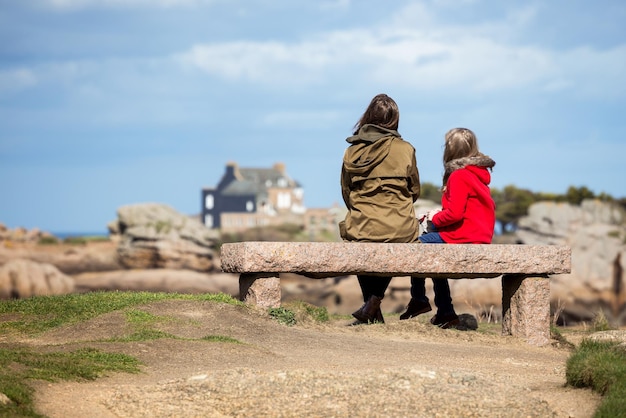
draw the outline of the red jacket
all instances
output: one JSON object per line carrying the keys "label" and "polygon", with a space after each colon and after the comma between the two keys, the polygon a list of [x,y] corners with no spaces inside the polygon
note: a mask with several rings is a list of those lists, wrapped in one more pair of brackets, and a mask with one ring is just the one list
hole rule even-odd
{"label": "red jacket", "polygon": [[433,216],[432,221],[444,242],[449,243],[463,243],[490,244],[493,237],[495,224],[495,204],[490,194],[489,184],[492,177],[487,168],[472,165],[453,171],[447,182],[447,186],[441,200],[442,210]]}

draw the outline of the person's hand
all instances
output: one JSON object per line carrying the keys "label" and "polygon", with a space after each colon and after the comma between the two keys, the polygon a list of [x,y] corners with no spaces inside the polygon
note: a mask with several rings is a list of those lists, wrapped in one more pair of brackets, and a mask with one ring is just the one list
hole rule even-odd
{"label": "person's hand", "polygon": [[423,214],[418,214],[416,217],[419,223],[421,230],[421,234],[427,233],[432,231],[432,227],[433,227],[432,223],[428,218],[428,213],[421,213]]}
{"label": "person's hand", "polygon": [[426,218],[427,220],[432,222],[434,216],[442,210],[440,209],[432,209],[434,210],[429,210],[426,215]]}

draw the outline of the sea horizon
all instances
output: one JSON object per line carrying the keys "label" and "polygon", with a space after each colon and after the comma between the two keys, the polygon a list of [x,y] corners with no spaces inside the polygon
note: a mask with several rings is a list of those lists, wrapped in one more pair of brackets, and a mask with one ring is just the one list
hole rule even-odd
{"label": "sea horizon", "polygon": [[97,231],[79,232],[75,231],[69,232],[57,232],[51,231],[50,234],[60,239],[74,238],[87,237],[109,237],[109,231]]}

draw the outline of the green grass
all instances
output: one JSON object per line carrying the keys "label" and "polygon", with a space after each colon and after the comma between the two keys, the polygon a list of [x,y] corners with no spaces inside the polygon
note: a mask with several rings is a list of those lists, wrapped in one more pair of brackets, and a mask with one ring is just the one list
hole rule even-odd
{"label": "green grass", "polygon": [[327,309],[324,307],[320,307],[301,301],[295,301],[277,308],[269,308],[268,311],[269,316],[280,323],[288,326],[292,326],[299,322],[306,322],[311,321],[319,323],[328,322],[330,318]]}
{"label": "green grass", "polygon": [[105,375],[109,372],[120,372],[135,373],[139,372],[140,364],[137,359],[127,355],[116,353],[107,353],[91,348],[85,348],[70,352],[60,352],[40,353],[24,347],[0,348],[0,392],[6,395],[12,402],[6,405],[0,405],[0,417],[40,417],[33,409],[34,391],[28,382],[34,379],[55,382],[62,380],[92,380]]}
{"label": "green grass", "polygon": [[223,294],[197,294],[193,295],[185,294],[141,292],[97,292],[82,294],[72,294],[60,296],[44,296],[0,302],[0,333],[17,332],[35,336],[50,329],[91,319],[103,314],[157,301],[177,299],[186,300],[209,301],[232,304],[244,304],[230,296]]}
{"label": "green grass", "polygon": [[237,344],[241,344],[241,342],[233,338],[227,336],[213,335],[207,335],[207,336],[200,338],[203,340],[213,342],[230,343]]}
{"label": "green grass", "polygon": [[566,369],[566,378],[569,385],[580,388],[587,387],[602,395],[603,399],[594,416],[598,418],[611,417],[626,417],[626,348],[613,342],[602,342],[585,339],[568,359]]}
{"label": "green grass", "polygon": [[[189,300],[244,305],[226,294],[209,294],[191,295],[171,293],[133,292],[94,292],[83,294],[74,294],[58,296],[41,296],[25,299],[0,301],[0,334],[35,337],[48,330],[85,321],[110,312],[123,311],[129,332],[120,337],[99,340],[99,342],[121,342],[146,341],[167,338],[189,340],[155,329],[157,325],[174,321],[179,319],[149,313],[140,309],[141,305],[164,300]],[[0,344],[0,392],[10,398],[10,404],[0,404],[0,417],[40,417],[33,408],[34,391],[31,385],[31,380],[42,380],[54,382],[62,380],[92,380],[112,372],[138,373],[141,365],[136,358],[124,354],[107,352],[88,347],[72,351],[56,351],[56,346],[44,346],[34,349],[18,344]],[[225,336],[209,335],[195,340],[209,342],[240,343],[235,339]]]}
{"label": "green grass", "polygon": [[279,307],[277,308],[268,308],[268,312],[271,318],[275,319],[278,323],[284,324],[288,326],[296,325],[296,320],[295,313],[291,310],[287,309],[283,307]]}

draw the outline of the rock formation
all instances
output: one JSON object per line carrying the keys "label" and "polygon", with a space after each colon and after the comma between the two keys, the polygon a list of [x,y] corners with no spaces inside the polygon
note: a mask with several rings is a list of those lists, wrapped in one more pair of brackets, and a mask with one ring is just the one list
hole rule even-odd
{"label": "rock formation", "polygon": [[626,251],[626,217],[622,209],[615,205],[597,200],[584,200],[580,206],[553,202],[540,202],[532,205],[527,216],[520,219],[516,234],[519,241],[525,244],[554,244],[567,245],[572,248],[572,273],[568,275],[554,275],[551,284],[551,297],[556,309],[563,309],[562,317],[564,321],[592,320],[598,313],[600,309],[616,323],[621,323],[626,318],[623,280],[620,261]]}
{"label": "rock formation", "polygon": [[41,239],[46,238],[55,239],[50,233],[44,232],[38,229],[39,228],[34,228],[29,230],[25,228],[21,227],[16,228],[12,229],[7,228],[3,223],[0,223],[0,241],[20,242],[31,243],[38,243]]}
{"label": "rock formation", "polygon": [[41,295],[57,295],[71,293],[74,291],[74,283],[73,279],[60,272],[56,267],[50,264],[42,263],[38,263],[30,260],[20,259],[16,259],[8,262],[0,267],[0,300],[16,298],[24,298]]}
{"label": "rock formation", "polygon": [[215,271],[217,267],[215,263],[215,246],[218,236],[217,232],[206,227],[197,220],[179,213],[167,205],[150,203],[122,206],[117,211],[118,219],[108,224],[112,239],[118,242],[118,255],[119,261],[125,268],[144,269],[160,268],[177,269],[184,269],[205,272]]}

